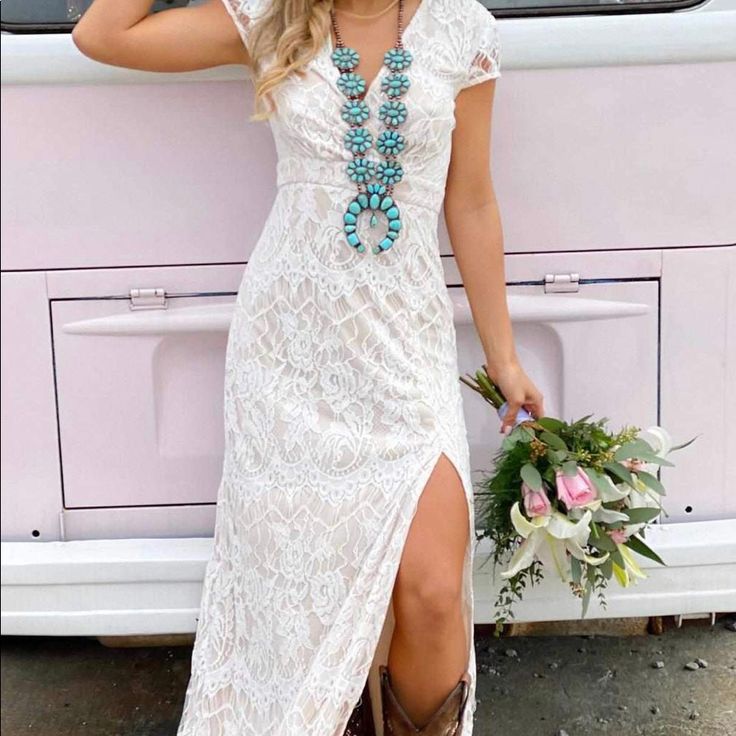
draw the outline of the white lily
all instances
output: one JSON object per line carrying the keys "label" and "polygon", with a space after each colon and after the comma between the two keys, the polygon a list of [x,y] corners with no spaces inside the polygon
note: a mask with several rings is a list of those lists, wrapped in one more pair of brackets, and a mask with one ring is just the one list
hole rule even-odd
{"label": "white lily", "polygon": [[670,451],[673,445],[672,438],[670,434],[662,427],[657,425],[653,425],[639,432],[637,436],[651,446],[655,454],[660,457],[666,456]]}
{"label": "white lily", "polygon": [[630,487],[626,484],[617,485],[607,474],[604,473],[599,476],[601,482],[597,487],[600,499],[604,502],[617,501],[627,497]]}
{"label": "white lily", "polygon": [[627,587],[629,584],[637,582],[636,578],[642,579],[648,576],[643,572],[634,558],[631,550],[624,544],[616,544],[617,548],[621,555],[625,564],[625,568],[621,568],[616,562],[612,563],[613,572],[622,587]]}
{"label": "white lily", "polygon": [[593,565],[598,565],[607,560],[610,554],[606,553],[599,557],[587,554],[584,549],[590,534],[590,523],[593,511],[586,509],[579,520],[573,522],[565,515],[554,509],[550,514],[527,519],[520,510],[519,503],[515,502],[511,510],[511,519],[515,529],[524,540],[512,556],[508,569],[500,573],[502,578],[509,578],[531,565],[536,555],[545,567],[556,569],[561,579],[568,583],[571,579],[570,560],[568,554]]}
{"label": "white lily", "polygon": [[621,512],[602,507],[594,511],[592,518],[593,521],[605,523],[614,523],[618,521],[629,522],[629,516]]}
{"label": "white lily", "polygon": [[[634,486],[622,482],[619,487],[624,486],[628,491],[628,507],[633,508],[662,508],[661,498],[659,494],[650,488],[637,477],[634,473]],[[637,533],[641,529],[647,525],[644,523],[626,524],[626,529],[629,535]]]}
{"label": "white lily", "polygon": [[[633,487],[627,483],[619,483],[614,486],[629,496],[628,503],[631,508],[649,507],[656,508],[661,508],[661,500],[659,495],[640,480],[633,472],[634,483]],[[612,563],[613,572],[620,584],[625,587],[647,577],[636,561],[630,548],[624,544],[617,543],[617,548],[626,566],[622,569],[616,562]],[[672,439],[667,430],[660,426],[653,425],[638,433],[638,437],[648,443],[657,456],[664,457],[669,453],[673,445]],[[631,536],[640,530],[645,524],[639,523],[625,525],[627,536]],[[643,470],[656,475],[657,463],[644,463]]]}

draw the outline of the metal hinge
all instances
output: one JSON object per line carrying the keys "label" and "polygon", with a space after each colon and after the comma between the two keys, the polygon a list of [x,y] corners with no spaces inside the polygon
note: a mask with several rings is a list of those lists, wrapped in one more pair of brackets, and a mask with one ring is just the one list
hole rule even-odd
{"label": "metal hinge", "polygon": [[167,309],[165,288],[132,288],[129,292],[129,296],[130,302],[129,306],[131,310],[154,309]]}
{"label": "metal hinge", "polygon": [[544,284],[544,293],[571,292],[579,292],[579,273],[553,274],[549,273],[545,275]]}

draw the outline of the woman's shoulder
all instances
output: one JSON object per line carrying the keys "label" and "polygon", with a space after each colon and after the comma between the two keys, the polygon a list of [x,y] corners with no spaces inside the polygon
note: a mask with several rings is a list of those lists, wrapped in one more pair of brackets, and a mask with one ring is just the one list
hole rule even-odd
{"label": "woman's shoulder", "polygon": [[478,0],[421,0],[428,3],[428,15],[430,19],[426,28],[426,45],[429,52],[429,61],[437,71],[446,77],[454,79],[457,90],[484,80],[500,76],[500,36],[496,17]]}
{"label": "woman's shoulder", "polygon": [[453,47],[460,56],[472,52],[472,48],[482,42],[484,38],[497,35],[498,31],[496,18],[488,8],[478,0],[422,0],[427,6],[431,28],[438,40],[444,38],[448,44]]}
{"label": "woman's shoulder", "polygon": [[459,23],[463,25],[474,23],[478,24],[494,22],[495,18],[490,10],[479,0],[421,0],[429,5],[429,9],[434,17],[439,20],[443,20],[447,23]]}
{"label": "woman's shoulder", "polygon": [[481,38],[497,33],[497,20],[490,10],[478,0],[421,0],[428,4],[428,14],[431,18],[431,26],[437,30],[439,36],[444,37],[449,44],[454,47],[459,55],[470,52],[472,47],[478,43]]}
{"label": "woman's shoulder", "polygon": [[223,0],[225,3],[230,5],[237,13],[250,18],[254,20],[267,12],[274,3],[274,0]]}

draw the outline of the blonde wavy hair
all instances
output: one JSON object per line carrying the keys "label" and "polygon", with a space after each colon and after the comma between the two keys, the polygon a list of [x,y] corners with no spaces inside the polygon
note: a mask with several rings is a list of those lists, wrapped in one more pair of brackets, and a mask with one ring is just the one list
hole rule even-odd
{"label": "blonde wavy hair", "polygon": [[[268,10],[251,27],[249,33],[251,64],[255,88],[255,112],[250,119],[254,121],[267,120],[274,111],[273,99],[269,95],[291,72],[300,73],[304,66],[317,55],[331,34],[330,10],[333,6],[333,0],[271,0]],[[264,69],[261,61],[274,53],[274,62]]]}

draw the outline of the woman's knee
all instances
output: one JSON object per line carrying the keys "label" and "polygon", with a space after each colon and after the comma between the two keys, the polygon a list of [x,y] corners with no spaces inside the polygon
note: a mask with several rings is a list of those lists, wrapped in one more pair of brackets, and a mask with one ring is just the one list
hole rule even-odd
{"label": "woman's knee", "polygon": [[434,628],[454,624],[462,609],[462,584],[461,575],[448,570],[435,570],[429,573],[402,577],[401,572],[398,577],[394,595],[394,609],[398,624],[408,622],[413,626],[423,626]]}

